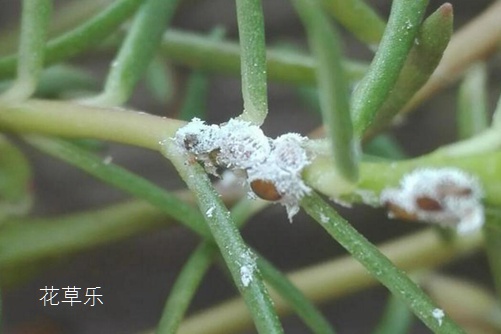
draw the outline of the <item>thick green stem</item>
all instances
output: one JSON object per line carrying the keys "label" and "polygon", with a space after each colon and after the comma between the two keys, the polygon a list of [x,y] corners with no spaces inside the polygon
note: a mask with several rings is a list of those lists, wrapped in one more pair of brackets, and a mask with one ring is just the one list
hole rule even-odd
{"label": "thick green stem", "polygon": [[25,102],[12,104],[0,104],[0,129],[6,131],[36,133],[73,138],[92,138],[118,142],[158,150],[163,139],[167,136],[172,136],[175,132],[184,122],[129,110],[113,108],[104,108],[81,105],[77,103],[40,100],[29,100]]}
{"label": "thick green stem", "polygon": [[255,325],[260,333],[282,333],[283,331],[277,317],[270,298],[263,282],[256,263],[255,255],[246,245],[226,208],[212,186],[208,177],[198,164],[191,161],[171,139],[166,139],[163,152],[174,165],[190,190],[195,194],[200,209],[203,214],[236,285],[243,297],[253,317]]}
{"label": "thick green stem", "polygon": [[457,333],[465,333],[445,314],[435,312],[439,309],[430,299],[403,271],[399,269],[371,243],[361,235],[317,194],[313,193],[304,198],[302,202],[302,206],[306,211],[312,217],[335,239],[380,282],[384,285],[396,296],[402,299],[413,312],[431,329],[436,333],[452,334]]}
{"label": "thick green stem", "polygon": [[261,0],[237,0],[236,2],[239,37],[241,56],[241,68],[242,90],[244,104],[244,108],[241,119],[251,122],[259,126],[263,123],[268,111],[267,92],[266,59],[266,51],[264,25],[264,21]]}
{"label": "thick green stem", "polygon": [[47,27],[52,6],[52,0],[24,0],[22,4],[22,15],[20,40],[18,52],[19,56],[17,66],[17,77],[13,87],[1,97],[10,100],[22,100],[31,96],[35,91],[39,77],[43,67],[45,53],[44,49],[47,35]]}

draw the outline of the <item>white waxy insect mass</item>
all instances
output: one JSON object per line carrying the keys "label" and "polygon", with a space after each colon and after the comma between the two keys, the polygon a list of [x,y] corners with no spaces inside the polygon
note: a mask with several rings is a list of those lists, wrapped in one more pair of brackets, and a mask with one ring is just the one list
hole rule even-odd
{"label": "white waxy insect mass", "polygon": [[438,224],[443,226],[455,228],[459,234],[470,233],[480,228],[484,222],[484,210],[481,200],[483,194],[481,185],[476,178],[457,168],[419,168],[407,174],[401,179],[399,188],[388,188],[383,191],[380,198],[382,204],[388,206],[390,217],[412,220],[419,220]]}
{"label": "white waxy insect mass", "polygon": [[267,137],[258,126],[253,125],[249,122],[233,119],[221,125],[208,125],[195,117],[191,122],[177,131],[174,139],[178,145],[194,156],[196,160],[202,163],[208,173],[218,175],[218,167],[245,171],[247,175],[247,181],[256,195],[266,200],[277,201],[286,207],[290,221],[299,209],[299,203],[302,197],[311,190],[303,181],[301,175],[302,170],[311,162],[312,157],[304,148],[305,137],[295,133],[285,134],[275,139]]}

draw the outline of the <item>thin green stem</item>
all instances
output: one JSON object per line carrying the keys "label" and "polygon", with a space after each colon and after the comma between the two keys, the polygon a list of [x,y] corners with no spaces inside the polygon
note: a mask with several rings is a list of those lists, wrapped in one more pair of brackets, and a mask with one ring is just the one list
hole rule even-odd
{"label": "thin green stem", "polygon": [[492,209],[486,211],[486,227],[484,233],[486,240],[486,251],[489,262],[491,274],[494,280],[498,301],[501,300],[501,253],[501,210],[497,209]]}
{"label": "thin green stem", "polygon": [[209,268],[212,262],[214,257],[217,253],[217,249],[212,243],[203,242],[190,256],[183,268],[172,288],[164,309],[158,326],[156,332],[158,334],[175,334],[184,314],[188,307],[190,302],[194,295],[206,272]]}
{"label": "thin green stem", "polygon": [[317,194],[313,193],[304,198],[302,202],[302,206],[310,216],[320,223],[323,228],[335,239],[378,280],[384,285],[396,296],[402,299],[413,312],[432,330],[436,333],[445,333],[449,334],[458,333],[464,333],[446,314],[437,316],[436,311],[438,308],[430,299],[403,271],[399,269],[373,245],[361,235]]}
{"label": "thin green stem", "polygon": [[[45,50],[45,65],[53,64],[76,55],[100,43],[120,26],[137,8],[143,2],[136,0],[117,0],[104,10],[78,27],[60,36],[50,40],[47,44]],[[12,55],[0,59],[0,78],[10,77],[14,75],[18,60],[16,55]]]}
{"label": "thin green stem", "polygon": [[[208,88],[209,80],[207,73],[202,70],[193,70],[188,79],[186,86],[186,91],[182,106],[179,113],[179,118],[186,121],[189,121],[195,117],[202,119],[205,119]],[[217,41],[222,39],[226,31],[221,27],[217,27],[209,34],[210,38]]]}
{"label": "thin green stem", "polygon": [[24,268],[32,264],[52,258],[70,254],[134,235],[154,227],[167,226],[169,221],[164,212],[142,201],[135,201],[118,204],[102,209],[61,216],[57,218],[27,219],[3,226],[0,236],[0,242],[2,249],[0,256],[0,269],[2,273],[0,286],[16,284],[16,278]]}
{"label": "thin green stem", "polygon": [[373,136],[391,123],[391,122],[398,113],[412,97],[428,80],[439,63],[452,35],[453,27],[453,12],[451,4],[447,3],[440,7],[425,20],[419,29],[415,42],[408,55],[393,88],[384,102],[377,112],[372,124],[369,126],[364,135],[364,140]]}
{"label": "thin green stem", "polygon": [[153,58],[146,70],[145,75],[145,84],[149,92],[154,99],[161,104],[166,104],[170,102],[174,96],[175,90],[174,75],[171,66],[166,63],[163,58],[157,55],[157,56]]}
{"label": "thin green stem", "polygon": [[[48,24],[48,36],[51,37],[59,35],[80,25],[110,4],[114,0],[82,0],[80,1],[71,1],[58,4],[57,10],[53,12],[52,18]],[[0,45],[2,45],[2,49],[0,51],[0,57],[15,52],[20,33],[20,28],[16,26],[0,31]]]}
{"label": "thin green stem", "polygon": [[191,205],[187,204],[172,194],[144,179],[85,150],[71,143],[60,140],[52,139],[36,136],[25,137],[29,143],[40,150],[78,167],[97,178],[124,191],[144,200],[159,208],[172,217],[203,236],[211,237],[200,213],[193,209]]}
{"label": "thin green stem", "polygon": [[492,127],[497,129],[501,129],[501,93],[500,95],[497,102],[496,108],[494,111],[492,121]]}
{"label": "thin green stem", "polygon": [[[470,254],[481,247],[483,241],[480,234],[466,236],[447,243],[432,229],[426,230],[393,240],[379,246],[378,248],[391,259],[393,263],[407,272],[438,267],[455,259]],[[367,271],[364,267],[351,256],[342,257],[304,268],[289,274],[288,277],[291,281],[308,299],[317,303],[334,300],[369,287],[376,285],[377,281]],[[179,334],[213,334],[232,333],[242,331],[252,326],[252,321],[243,301],[239,298],[235,298],[186,319],[180,327]],[[279,298],[271,291],[276,308],[281,315],[285,315],[291,311],[290,307],[283,299]]]}
{"label": "thin green stem", "polygon": [[239,34],[241,69],[242,90],[244,105],[244,109],[240,118],[260,126],[264,121],[268,112],[267,91],[266,58],[266,52],[264,22],[261,0],[236,0],[237,17]]}
{"label": "thin green stem", "polygon": [[421,88],[405,106],[400,113],[407,113],[415,108],[424,101],[451,84],[455,82],[460,75],[474,63],[486,59],[493,54],[499,49],[499,41],[501,38],[501,31],[499,23],[499,18],[501,14],[501,2],[495,0],[489,7],[454,34],[445,52],[439,65],[425,85]]}
{"label": "thin green stem", "polygon": [[18,52],[19,56],[17,66],[17,77],[14,85],[2,98],[13,100],[22,100],[31,96],[35,91],[40,74],[43,68],[45,52],[44,48],[46,41],[49,18],[52,7],[52,0],[23,0],[22,5],[22,9],[21,32]]}
{"label": "thin green stem", "polygon": [[474,65],[468,70],[459,90],[458,101],[458,125],[458,134],[461,139],[469,138],[479,134],[488,128],[487,97],[487,78],[486,65],[482,63],[479,63]]}
{"label": "thin green stem", "polygon": [[373,121],[379,109],[382,105],[393,88],[410,50],[413,44],[428,2],[427,0],[394,0],[387,26],[378,49],[366,75],[356,88],[352,97],[352,112],[355,131],[358,136],[362,136],[363,133]]}
{"label": "thin green stem", "polygon": [[406,304],[399,298],[394,295],[390,295],[387,302],[383,315],[376,329],[372,334],[403,334],[408,333],[410,327],[413,319],[412,314]]}
{"label": "thin green stem", "polygon": [[142,76],[160,44],[162,35],[166,28],[166,24],[170,21],[180,0],[146,0],[138,11],[135,17],[124,41],[115,59],[111,64],[111,68],[106,81],[104,90],[101,95],[85,102],[102,106],[107,106],[120,105],[126,102],[130,96],[136,84]]}
{"label": "thin green stem", "polygon": [[316,60],[316,75],[319,89],[321,109],[324,122],[331,141],[331,147],[334,159],[334,167],[347,184],[356,182],[358,175],[358,164],[357,149],[353,134],[353,128],[351,120],[348,93],[348,86],[341,63],[341,50],[338,35],[335,29],[330,23],[317,2],[308,0],[294,0],[295,8],[302,20],[307,32],[310,47]]}
{"label": "thin green stem", "polygon": [[258,266],[261,271],[263,276],[266,281],[290,306],[302,320],[306,323],[313,333],[320,334],[334,334],[335,332],[331,325],[329,323],[311,302],[311,301],[306,298],[301,291],[290,282],[288,278],[277,269],[262,256],[257,259]]}
{"label": "thin green stem", "polygon": [[342,25],[357,38],[371,47],[377,46],[383,34],[386,24],[377,12],[376,12],[362,0],[322,0],[323,7]]}
{"label": "thin green stem", "polygon": [[195,194],[199,207],[202,212],[237,287],[245,300],[254,320],[256,327],[260,333],[282,333],[283,331],[277,317],[270,298],[260,275],[253,252],[246,246],[238,230],[217,193],[216,193],[202,167],[195,163],[190,163],[187,157],[174,142],[167,140],[165,143],[164,154],[174,165],[190,190]]}
{"label": "thin green stem", "polygon": [[[240,73],[240,49],[238,44],[226,41],[215,41],[205,36],[172,29],[170,29],[164,36],[161,49],[163,54],[175,63],[196,69],[231,74]],[[290,51],[269,49],[266,54],[267,76],[269,80],[294,84],[315,84],[315,62],[311,57]],[[344,60],[342,64],[351,83],[361,78],[367,69],[365,64]]]}

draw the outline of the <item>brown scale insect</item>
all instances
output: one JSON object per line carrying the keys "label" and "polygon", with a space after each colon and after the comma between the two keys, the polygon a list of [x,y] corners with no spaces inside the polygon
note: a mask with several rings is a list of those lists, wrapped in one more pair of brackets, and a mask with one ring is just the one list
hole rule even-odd
{"label": "brown scale insect", "polygon": [[256,195],[262,199],[270,201],[277,201],[281,199],[282,195],[278,191],[275,186],[271,181],[265,180],[256,179],[256,180],[251,181],[250,186],[253,191]]}

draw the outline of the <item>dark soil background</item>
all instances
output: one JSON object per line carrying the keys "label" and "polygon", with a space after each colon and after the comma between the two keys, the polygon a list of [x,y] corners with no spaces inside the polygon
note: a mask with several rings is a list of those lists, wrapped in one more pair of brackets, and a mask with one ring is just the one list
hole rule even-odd
{"label": "dark soil background", "polygon": [[[154,327],[157,323],[168,293],[182,265],[199,241],[194,235],[182,227],[156,230],[59,260],[31,280],[4,292],[4,320],[7,333],[73,333],[77,334],[136,333]],[[304,214],[298,214],[290,225],[282,207],[275,204],[253,218],[243,230],[245,239],[283,270],[290,271],[344,254],[343,249]],[[47,216],[100,207],[126,199],[126,195],[99,182],[70,166],[42,155],[29,148],[24,148],[34,165],[36,197],[34,214]],[[393,132],[410,156],[419,155],[456,139],[454,118],[456,85],[431,99],[417,110]],[[340,333],[370,333],[382,311],[387,294],[383,288],[374,288],[321,306]],[[305,107],[291,86],[269,83],[269,115],[263,130],[272,137],[292,130],[305,134],[320,124],[320,118]],[[207,33],[216,25],[223,25],[227,30],[228,39],[237,40],[236,19],[234,1],[222,0],[185,0],[172,25],[177,28]],[[156,153],[110,143],[102,154],[113,156],[113,161],[170,189],[181,188],[182,184],[166,160]],[[422,228],[419,224],[388,221],[383,210],[358,207],[354,209],[339,209],[359,231],[376,243]],[[289,2],[285,0],[264,0],[267,41],[269,45],[284,41],[293,42],[305,47],[304,32]],[[242,106],[239,77],[213,75],[211,81],[208,102],[208,122],[220,123],[241,112]],[[44,285],[58,287],[75,286],[83,288],[101,286],[104,304],[93,308],[61,306],[44,308],[39,299]],[[208,274],[189,312],[204,308],[235,295],[236,291],[221,269],[213,267]],[[176,67],[177,96],[167,108],[156,103],[141,84],[129,105],[140,110],[174,117],[183,95],[188,69]],[[484,254],[478,254],[442,269],[491,286]],[[483,10],[492,0],[462,1],[453,1],[456,29]],[[0,0],[0,27],[13,26],[19,19],[19,1]],[[73,60],[101,78],[105,76],[111,57],[84,57]],[[346,33],[344,37],[345,54],[356,59],[370,59],[371,53]],[[301,321],[292,316],[283,319],[286,333],[309,333]],[[390,0],[370,1],[385,18],[389,12]],[[430,333],[417,320],[411,333]],[[429,11],[434,10],[443,2],[431,1]],[[495,92],[490,95],[491,111],[496,97]],[[498,77],[491,76],[490,81],[499,83],[499,70]],[[56,1],[58,7],[66,1]]]}

